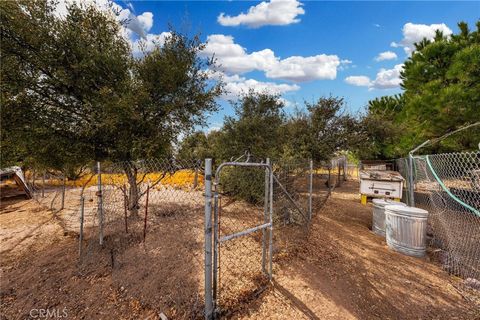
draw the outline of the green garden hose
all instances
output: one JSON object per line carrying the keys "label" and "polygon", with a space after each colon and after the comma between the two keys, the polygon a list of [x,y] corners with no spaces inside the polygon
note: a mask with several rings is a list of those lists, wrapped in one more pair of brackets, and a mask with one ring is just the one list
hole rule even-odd
{"label": "green garden hose", "polygon": [[476,209],[464,202],[452,193],[451,192],[444,184],[440,179],[434,169],[431,163],[428,155],[427,154],[426,159],[427,163],[433,175],[444,191],[452,198],[457,202],[466,208],[470,210],[476,215],[480,217],[480,212]]}

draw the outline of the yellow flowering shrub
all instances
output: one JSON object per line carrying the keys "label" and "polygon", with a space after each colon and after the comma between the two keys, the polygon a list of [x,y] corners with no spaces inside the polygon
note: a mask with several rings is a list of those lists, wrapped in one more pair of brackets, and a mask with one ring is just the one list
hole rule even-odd
{"label": "yellow flowering shrub", "polygon": [[[168,173],[162,178],[163,173],[159,172],[148,173],[142,181],[146,183],[150,182],[151,184],[156,183],[160,178],[161,180],[154,188],[159,189],[163,186],[167,186],[182,189],[189,189],[193,187],[195,176],[195,171],[186,169],[177,171],[174,173]],[[68,180],[65,182],[66,186],[73,187],[82,187],[85,185],[88,187],[97,185],[98,175],[86,175],[76,180]],[[129,183],[125,174],[110,174],[106,173],[102,175],[102,185],[113,185],[120,186]],[[48,179],[45,184],[56,186],[62,185],[62,179]],[[197,179],[197,187],[203,186],[204,182],[204,178],[202,174],[198,174]],[[143,177],[141,173],[137,175],[137,182],[140,182]]]}

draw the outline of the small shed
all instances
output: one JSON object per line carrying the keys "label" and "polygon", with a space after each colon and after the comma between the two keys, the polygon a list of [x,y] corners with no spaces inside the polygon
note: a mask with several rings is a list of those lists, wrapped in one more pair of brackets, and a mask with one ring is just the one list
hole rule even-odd
{"label": "small shed", "polygon": [[0,169],[1,193],[1,198],[4,198],[16,196],[23,194],[28,198],[32,198],[32,193],[25,179],[24,173],[20,167],[16,166]]}

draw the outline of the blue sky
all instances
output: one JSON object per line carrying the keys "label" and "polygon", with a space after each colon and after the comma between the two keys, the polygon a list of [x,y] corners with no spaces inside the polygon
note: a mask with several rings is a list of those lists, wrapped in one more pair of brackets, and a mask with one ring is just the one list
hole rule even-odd
{"label": "blue sky", "polygon": [[209,2],[155,1],[115,2],[140,24],[136,29],[133,21],[130,29],[138,31],[128,33],[132,43],[142,38],[147,42],[155,37],[161,38],[168,30],[168,24],[174,25],[175,29],[193,34],[200,33],[203,41],[209,41],[205,55],[215,52],[222,66],[215,76],[222,75],[227,81],[230,94],[221,100],[222,110],[209,117],[209,128],[220,126],[225,115],[231,115],[233,111],[225,99],[234,99],[242,89],[249,88],[265,89],[280,93],[288,105],[287,110],[293,110],[292,106],[296,104],[303,105],[304,100],[312,101],[324,95],[344,96],[349,111],[355,113],[363,109],[368,100],[378,96],[394,94],[400,92],[398,75],[404,61],[412,51],[412,42],[432,35],[437,28],[447,33],[457,32],[457,22],[466,20],[473,29],[475,23],[480,17],[480,2],[334,2],[283,0],[269,0],[264,2],[236,1]]}

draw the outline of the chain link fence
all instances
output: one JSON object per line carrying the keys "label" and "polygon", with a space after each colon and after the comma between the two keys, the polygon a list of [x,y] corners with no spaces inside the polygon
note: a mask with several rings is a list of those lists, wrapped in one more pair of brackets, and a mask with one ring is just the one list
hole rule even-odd
{"label": "chain link fence", "polygon": [[274,162],[273,166],[274,176],[274,198],[275,206],[274,223],[278,226],[295,225],[306,226],[309,224],[313,214],[323,205],[330,194],[336,186],[340,186],[347,179],[346,160],[343,156],[322,162],[301,160],[286,162]]}
{"label": "chain link fence", "polygon": [[97,218],[96,182],[97,175],[93,166],[85,166],[82,171],[69,179],[65,173],[57,171],[40,171],[32,170],[26,172],[26,179],[33,198],[42,206],[52,211],[55,217],[63,229],[64,234],[79,235],[81,208],[83,202],[84,218],[85,223],[93,226],[96,224]]}
{"label": "chain link fence", "polygon": [[407,180],[402,199],[412,205],[429,210],[428,227],[427,233],[430,240],[430,245],[433,255],[450,274],[460,277],[465,280],[466,288],[475,288],[480,291],[480,152],[471,152],[416,156],[412,156],[411,162],[413,166],[413,178],[409,180],[409,159],[397,159],[396,164],[397,169]]}
{"label": "chain link fence", "polygon": [[263,290],[268,285],[270,265],[269,235],[270,209],[270,171],[265,162],[248,162],[242,163],[233,161],[234,165],[227,165],[216,171],[214,182],[214,189],[215,193],[214,202],[213,233],[214,242],[213,265],[213,299],[216,316],[228,317],[245,303],[251,300]]}
{"label": "chain link fence", "polygon": [[[204,316],[205,294],[205,214],[205,173],[204,162],[195,160],[185,161],[174,159],[150,159],[138,161],[113,163],[104,162],[87,165],[73,177],[54,171],[27,170],[26,177],[34,198],[41,205],[51,210],[65,233],[78,239],[79,273],[87,275],[100,269],[113,274],[113,284],[123,288],[133,296],[141,296],[144,303],[159,306],[168,314],[173,314],[178,318],[200,318]],[[274,272],[278,261],[286,257],[298,238],[306,236],[312,216],[324,203],[334,188],[342,183],[347,175],[345,159],[342,157],[323,162],[303,161],[271,161],[272,177],[265,168],[245,167],[227,167],[218,177],[218,217],[216,235],[220,238],[240,233],[266,223],[271,204],[274,233],[271,242],[268,228],[259,229],[241,237],[234,237],[219,243],[214,269],[218,276],[216,295],[218,315],[229,317],[258,295],[268,284],[270,271]],[[243,161],[266,163],[266,160],[250,158]]]}
{"label": "chain link fence", "polygon": [[[301,160],[291,161],[271,161],[267,159],[258,159],[249,155],[227,163],[220,164],[213,179],[213,216],[212,220],[213,248],[212,267],[212,307],[206,306],[206,314],[229,317],[251,300],[256,298],[268,285],[270,272],[278,267],[277,262],[288,257],[291,250],[295,251],[295,244],[299,239],[308,235],[308,229],[313,214],[323,205],[333,189],[346,179],[346,162],[344,156],[325,162],[317,162]],[[269,239],[271,226],[274,230],[271,243]],[[267,165],[271,168],[273,175],[269,176]]]}
{"label": "chain link fence", "polygon": [[103,237],[104,245],[110,252],[112,269],[119,265],[123,270],[118,276],[118,283],[128,283],[130,294],[142,297],[144,303],[160,306],[168,314],[174,314],[180,318],[200,318],[203,314],[204,298],[203,294],[204,214],[204,171],[202,162],[195,160],[161,159],[149,159],[134,162],[104,163],[101,168],[102,188],[101,192],[102,210],[98,212],[103,218],[103,229],[101,218],[98,226],[99,236]]}

